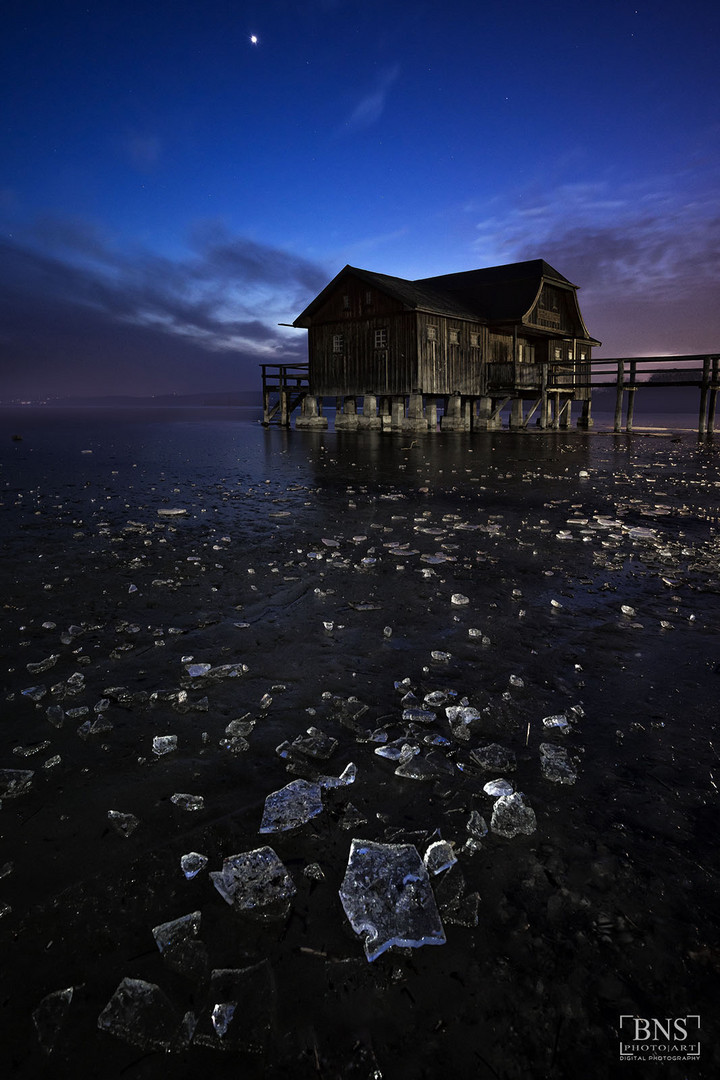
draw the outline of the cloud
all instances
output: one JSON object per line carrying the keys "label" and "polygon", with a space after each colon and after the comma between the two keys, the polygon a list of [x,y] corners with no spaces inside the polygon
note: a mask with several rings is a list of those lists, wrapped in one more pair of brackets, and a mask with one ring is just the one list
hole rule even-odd
{"label": "cloud", "polygon": [[489,255],[485,264],[542,257],[581,288],[581,307],[590,331],[604,341],[607,356],[625,353],[701,352],[718,347],[720,340],[716,270],[720,257],[720,214],[714,197],[689,190],[690,183],[683,177],[656,178],[651,188],[629,183],[612,187],[602,182],[563,185],[543,194],[518,193],[510,206],[479,222],[475,251]]}
{"label": "cloud", "polygon": [[359,101],[346,123],[346,128],[355,131],[371,126],[379,120],[385,108],[388,92],[399,76],[400,72],[400,65],[395,65],[384,70],[379,76],[374,87]]}
{"label": "cloud", "polygon": [[67,394],[133,393],[142,394],[256,388],[259,382],[258,363],[305,360],[306,335],[281,330],[276,323],[291,320],[327,282],[327,272],[301,256],[230,234],[219,225],[197,229],[186,255],[174,260],[147,250],[119,251],[87,222],[47,219],[36,223],[21,239],[0,242],[0,342],[6,362],[0,388],[0,400]]}

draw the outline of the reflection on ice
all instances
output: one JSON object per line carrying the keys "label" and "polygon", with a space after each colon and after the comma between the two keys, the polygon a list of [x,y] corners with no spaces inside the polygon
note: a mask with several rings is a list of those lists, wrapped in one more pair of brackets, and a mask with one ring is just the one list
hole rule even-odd
{"label": "reflection on ice", "polygon": [[138,979],[126,977],[122,980],[112,997],[98,1017],[98,1028],[111,1034],[144,1050],[160,1050],[167,1051],[179,1049],[183,1041],[182,1017],[177,1012],[167,996],[157,985]]}
{"label": "reflection on ice", "polygon": [[373,961],[391,946],[418,947],[427,944],[444,944],[446,939],[426,869],[415,847],[410,844],[383,844],[353,839],[346,871],[340,890],[340,898],[347,917],[356,933],[364,936],[364,948],[368,960]]}
{"label": "reflection on ice", "polygon": [[34,774],[33,770],[0,769],[0,799],[11,799],[26,794],[31,788]]}
{"label": "reflection on ice", "polygon": [[47,1054],[51,1053],[67,1016],[73,996],[73,986],[49,994],[42,1000],[33,1012],[33,1021],[36,1029],[39,1042]]}

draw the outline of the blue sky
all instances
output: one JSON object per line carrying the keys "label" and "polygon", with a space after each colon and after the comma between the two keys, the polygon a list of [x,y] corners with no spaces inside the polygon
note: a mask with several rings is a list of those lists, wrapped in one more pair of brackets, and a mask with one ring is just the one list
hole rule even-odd
{"label": "blue sky", "polygon": [[3,153],[0,159],[0,400],[49,394],[156,393],[255,388],[261,363],[306,358],[305,333],[283,329],[346,262],[410,279],[541,256],[581,287],[581,307],[590,332],[605,343],[599,355],[694,352],[720,348],[718,281],[720,265],[720,81],[716,56],[720,30],[720,5],[585,0],[391,3],[387,0],[127,1],[11,2],[0,18]]}

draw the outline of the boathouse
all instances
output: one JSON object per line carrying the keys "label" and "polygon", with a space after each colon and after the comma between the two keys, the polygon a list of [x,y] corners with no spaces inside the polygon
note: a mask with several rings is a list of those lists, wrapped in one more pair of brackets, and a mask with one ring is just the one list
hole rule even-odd
{"label": "boathouse", "polygon": [[542,259],[413,280],[407,280],[347,265],[298,316],[292,326],[308,329],[308,383],[296,427],[326,426],[321,399],[331,396],[337,398],[336,429],[365,427],[418,431],[438,429],[453,430],[490,429],[500,425],[500,412],[510,403],[510,426],[524,427],[536,413],[540,427],[569,426],[574,401],[583,404],[579,424],[590,424],[590,359],[592,347],[601,344],[589,335],[579,308],[576,286]]}

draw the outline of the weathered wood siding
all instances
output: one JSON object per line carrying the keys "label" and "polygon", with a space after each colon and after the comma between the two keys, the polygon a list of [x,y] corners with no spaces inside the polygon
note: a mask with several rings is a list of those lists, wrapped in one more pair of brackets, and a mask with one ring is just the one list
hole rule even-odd
{"label": "weathered wood siding", "polygon": [[[311,326],[309,332],[309,379],[312,393],[320,395],[406,394],[417,388],[417,373],[414,313],[401,311],[394,313],[367,315],[361,320],[351,318]],[[377,345],[376,332],[385,332],[385,346]]]}
{"label": "weathered wood siding", "polygon": [[485,375],[484,357],[487,349],[487,329],[484,325],[424,312],[417,312],[418,389],[425,393],[441,395],[457,393],[468,395],[479,395],[484,393]]}

